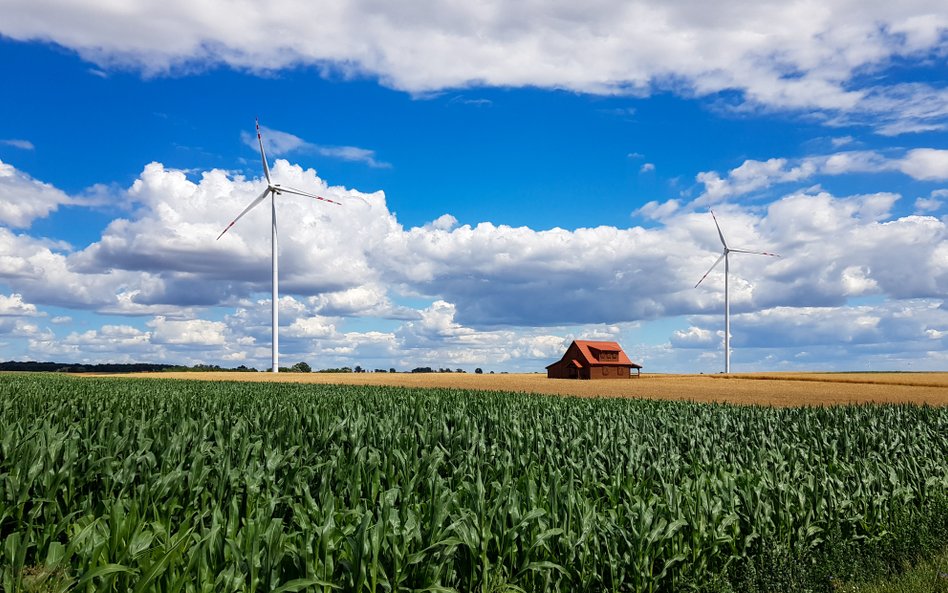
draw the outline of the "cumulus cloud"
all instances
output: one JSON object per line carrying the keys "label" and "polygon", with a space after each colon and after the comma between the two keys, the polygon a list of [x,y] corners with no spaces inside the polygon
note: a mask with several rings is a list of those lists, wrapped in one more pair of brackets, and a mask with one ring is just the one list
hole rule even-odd
{"label": "cumulus cloud", "polygon": [[[649,354],[669,362],[675,349],[717,343],[717,329],[710,322],[723,307],[723,273],[715,272],[696,290],[694,284],[720,254],[720,243],[711,216],[670,202],[646,204],[639,213],[661,219],[654,227],[608,227],[539,230],[488,223],[461,225],[449,213],[423,226],[405,228],[387,208],[384,193],[367,194],[329,184],[312,171],[278,159],[272,169],[275,180],[349,204],[339,207],[292,196],[279,196],[282,348],[289,359],[315,355],[336,365],[362,363],[484,365],[500,356],[510,369],[555,358],[565,338],[628,332],[634,323],[691,315],[690,329],[669,330],[669,350]],[[269,359],[270,232],[268,207],[252,211],[219,241],[215,239],[226,222],[262,191],[265,182],[210,170],[195,180],[153,162],[125,192],[136,209],[105,227],[99,240],[81,250],[0,227],[0,311],[7,311],[6,334],[28,339],[33,352],[75,357],[110,352],[152,360],[257,361]],[[772,319],[799,309],[812,321],[858,297],[878,299],[893,306],[840,318],[854,326],[853,343],[878,343],[904,325],[890,323],[904,301],[928,321],[909,335],[928,344],[946,328],[932,308],[948,293],[948,221],[930,216],[892,216],[900,195],[886,192],[839,197],[823,190],[799,190],[753,209],[728,202],[715,209],[730,246],[781,253],[782,259],[735,255],[731,262],[731,305],[736,317],[769,311]],[[44,329],[31,320],[49,306],[143,319],[104,322],[101,327],[63,336],[63,325]],[[795,175],[803,183],[802,164],[779,160],[749,165],[727,179],[737,187],[761,176]]]}
{"label": "cumulus cloud", "polygon": [[717,203],[783,184],[804,182],[818,176],[832,176],[857,173],[875,173],[897,171],[921,181],[948,180],[948,150],[924,148],[911,150],[900,156],[888,156],[876,151],[848,151],[825,155],[804,157],[799,159],[773,158],[763,161],[749,159],[723,177],[716,171],[699,172],[695,179],[705,187],[703,193],[694,201],[694,205],[699,206]]}
{"label": "cumulus cloud", "polygon": [[39,314],[35,305],[24,302],[21,295],[15,293],[8,296],[0,293],[0,317],[31,317]]}
{"label": "cumulus cloud", "polygon": [[675,347],[696,348],[708,348],[718,342],[717,333],[710,330],[694,326],[691,326],[685,330],[678,330],[674,331],[671,337],[671,342]]}
{"label": "cumulus cloud", "polygon": [[[537,230],[488,223],[461,225],[449,214],[421,227],[404,228],[386,207],[384,193],[366,194],[328,184],[311,171],[277,159],[273,172],[275,180],[357,206],[335,206],[292,196],[278,196],[281,258],[281,291],[304,301],[309,313],[331,318],[364,316],[415,321],[418,312],[393,305],[392,295],[417,296],[453,304],[455,322],[474,328],[625,322],[698,312],[713,306],[720,294],[714,273],[699,292],[692,287],[719,253],[718,239],[709,215],[680,209],[676,202],[646,204],[639,213],[663,220],[657,228],[594,228]],[[237,302],[270,292],[269,209],[254,209],[219,241],[214,241],[228,219],[262,191],[262,182],[210,170],[196,182],[155,162],[147,166],[127,193],[139,206],[132,217],[113,220],[97,242],[78,252],[61,251],[0,229],[0,278],[8,278],[28,302],[93,309],[119,314],[156,315],[185,319],[198,308]],[[946,234],[944,221],[928,217],[889,218],[898,194],[882,193],[845,197],[803,190],[772,202],[763,215],[735,206],[722,206],[719,219],[732,246],[781,253],[785,259],[739,258],[733,267],[734,304],[820,305],[873,291],[899,298],[934,296],[948,291],[948,263],[942,258]],[[743,184],[761,168],[746,166],[732,176]],[[766,171],[795,171],[781,162],[761,166]],[[898,262],[915,261],[911,269]]]}
{"label": "cumulus cloud", "polygon": [[925,180],[948,180],[948,150],[940,150],[926,148],[910,150],[899,164],[900,170],[916,179]]}
{"label": "cumulus cloud", "polygon": [[473,86],[531,86],[603,94],[638,94],[670,89],[700,96],[731,90],[740,91],[751,106],[821,112],[829,125],[870,124],[889,134],[944,128],[948,105],[945,90],[921,83],[863,86],[858,75],[883,68],[894,59],[926,57],[943,53],[948,18],[938,0],[921,0],[910,5],[868,5],[847,0],[814,8],[801,0],[788,2],[731,0],[714,4],[600,1],[579,8],[567,3],[365,3],[311,6],[283,0],[268,4],[266,9],[215,2],[185,5],[144,2],[131,7],[86,1],[63,5],[52,0],[15,0],[6,7],[0,33],[14,39],[51,41],[75,50],[102,69],[131,66],[151,75],[221,64],[262,73],[306,63],[343,76],[369,75],[392,87],[418,93]]}
{"label": "cumulus cloud", "polygon": [[663,220],[668,218],[674,214],[679,210],[680,204],[679,200],[672,199],[664,202],[652,201],[648,202],[644,205],[632,212],[632,216],[640,216],[647,219],[659,220]]}
{"label": "cumulus cloud", "polygon": [[[802,348],[856,346],[866,347],[900,343],[906,348],[932,348],[931,340],[944,340],[948,346],[948,332],[942,333],[948,325],[948,312],[939,307],[939,301],[908,300],[874,305],[831,307],[776,307],[732,316],[732,342],[736,348]],[[724,323],[711,318],[696,319],[700,326],[690,328],[689,334],[707,335],[721,327]],[[702,345],[697,339],[692,344],[698,348]],[[676,345],[686,345],[684,339]]]}
{"label": "cumulus cloud", "polygon": [[914,204],[916,211],[919,213],[925,214],[935,212],[941,209],[944,203],[944,199],[948,197],[948,190],[944,189],[932,191],[928,197],[921,197],[917,198]]}
{"label": "cumulus cloud", "polygon": [[16,228],[25,228],[30,226],[35,219],[45,217],[62,205],[71,203],[72,199],[63,192],[46,183],[38,181],[9,164],[0,161],[0,224]]}
{"label": "cumulus cloud", "polygon": [[[838,307],[776,307],[732,315],[732,360],[736,369],[806,370],[940,370],[944,368],[945,350],[948,345],[948,315],[940,300],[915,299],[883,302],[871,305],[846,305]],[[688,330],[675,332],[670,342],[680,361],[692,360],[691,370],[717,371],[723,363],[723,315],[691,316]],[[667,353],[662,359],[668,361]]]}
{"label": "cumulus cloud", "polygon": [[[509,329],[480,331],[461,325],[456,319],[457,307],[452,303],[439,300],[420,312],[420,320],[405,323],[396,334],[396,342],[403,355],[430,364],[502,364],[520,360],[527,361],[548,360],[552,361],[561,356],[564,348],[569,342],[569,338],[539,329]],[[592,337],[588,331],[583,334]]]}
{"label": "cumulus cloud", "polygon": [[154,330],[151,337],[153,343],[180,346],[187,345],[199,347],[217,346],[225,344],[225,335],[226,325],[222,322],[209,321],[201,319],[181,320],[170,320],[162,316],[157,316],[146,324]]}

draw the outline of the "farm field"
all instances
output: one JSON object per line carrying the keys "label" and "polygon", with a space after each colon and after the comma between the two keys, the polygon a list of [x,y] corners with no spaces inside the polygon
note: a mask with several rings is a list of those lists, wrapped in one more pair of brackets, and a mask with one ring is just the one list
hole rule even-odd
{"label": "farm field", "polygon": [[624,398],[555,398],[527,393],[358,385],[330,385],[271,382],[175,381],[8,374],[0,376],[0,589],[7,591],[333,591],[740,592],[833,591],[837,584],[877,577],[944,550],[948,529],[948,407],[904,405],[784,408],[717,405]]}
{"label": "farm field", "polygon": [[582,381],[546,378],[545,374],[395,373],[311,373],[307,374],[285,373],[274,375],[270,373],[143,373],[131,376],[216,381],[263,381],[458,389],[521,392],[561,395],[620,397],[779,406],[832,405],[867,403],[910,403],[948,406],[948,373],[787,373],[712,375],[673,375],[643,374],[641,378],[616,381]]}

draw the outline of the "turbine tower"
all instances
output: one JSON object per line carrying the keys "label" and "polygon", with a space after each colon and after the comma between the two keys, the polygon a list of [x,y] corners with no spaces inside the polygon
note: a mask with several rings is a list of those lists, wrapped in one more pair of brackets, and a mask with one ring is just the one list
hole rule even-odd
{"label": "turbine tower", "polygon": [[256,130],[264,173],[267,183],[267,188],[240,213],[221,233],[217,238],[218,241],[237,221],[267,198],[271,196],[271,250],[272,284],[272,373],[279,373],[279,313],[278,298],[279,294],[278,283],[278,243],[277,220],[275,201],[276,195],[291,194],[306,197],[334,204],[341,205],[340,203],[320,196],[278,184],[272,182],[260,131],[259,120],[256,120]]}
{"label": "turbine tower", "polygon": [[723,248],[723,252],[707,272],[701,278],[695,286],[696,289],[723,259],[725,263],[725,327],[724,338],[725,360],[725,374],[730,373],[730,325],[729,302],[729,255],[732,253],[740,253],[761,255],[775,257],[780,257],[779,255],[771,253],[729,248],[713,211],[709,209],[715,223]]}

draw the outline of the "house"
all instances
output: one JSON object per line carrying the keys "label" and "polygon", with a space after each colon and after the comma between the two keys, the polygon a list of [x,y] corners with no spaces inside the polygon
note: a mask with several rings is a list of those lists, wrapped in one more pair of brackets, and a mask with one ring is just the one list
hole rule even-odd
{"label": "house", "polygon": [[627,356],[618,343],[602,341],[576,340],[571,343],[561,360],[546,367],[549,378],[596,379],[625,379],[635,376],[639,376],[642,366],[634,363]]}

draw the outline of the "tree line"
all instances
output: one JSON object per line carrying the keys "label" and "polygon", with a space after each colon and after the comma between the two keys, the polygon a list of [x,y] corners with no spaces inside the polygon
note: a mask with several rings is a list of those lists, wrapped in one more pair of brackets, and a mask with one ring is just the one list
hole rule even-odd
{"label": "tree line", "polygon": [[[36,372],[89,373],[107,373],[111,374],[149,372],[260,372],[256,368],[243,365],[233,368],[227,368],[211,364],[180,365],[153,363],[69,363],[25,361],[0,362],[0,371]],[[280,372],[313,373],[364,373],[369,371],[358,365],[351,367],[329,368],[314,371],[308,363],[301,361],[289,367],[279,367]],[[466,373],[464,369],[434,368],[426,366],[413,368],[410,373]],[[398,373],[394,367],[389,369],[375,369],[374,373]],[[482,368],[476,368],[474,374],[483,374]]]}

